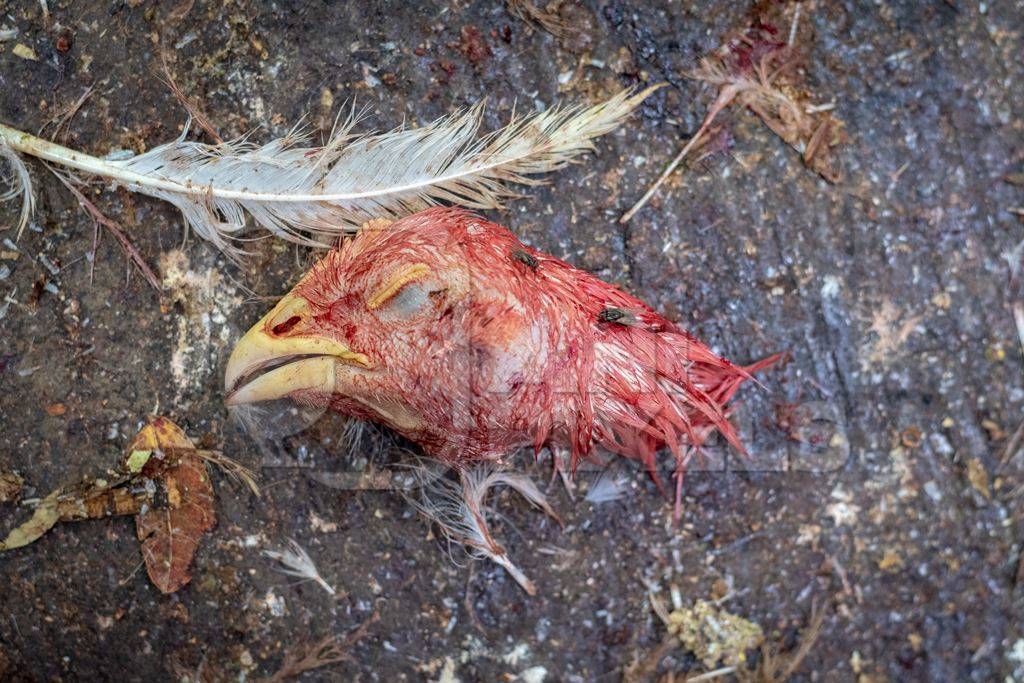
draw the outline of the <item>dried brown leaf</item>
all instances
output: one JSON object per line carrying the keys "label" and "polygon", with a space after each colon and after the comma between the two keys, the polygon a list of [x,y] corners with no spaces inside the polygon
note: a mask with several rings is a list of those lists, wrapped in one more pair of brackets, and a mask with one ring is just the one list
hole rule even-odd
{"label": "dried brown leaf", "polygon": [[27,545],[38,539],[57,523],[60,517],[57,507],[57,498],[62,491],[58,489],[45,498],[36,508],[32,517],[26,522],[12,530],[0,545],[0,550],[9,550]]}
{"label": "dried brown leaf", "polygon": [[148,501],[148,496],[144,491],[134,490],[126,485],[127,479],[114,482],[103,481],[89,486],[84,486],[69,490],[65,488],[58,505],[58,511],[61,522],[102,518],[100,517],[137,514]]}
{"label": "dried brown leaf", "polygon": [[[204,460],[197,455],[184,454],[162,472],[160,482],[166,493],[168,507],[164,509],[145,509],[136,516],[137,535],[142,544],[142,551],[150,580],[164,593],[173,593],[191,581],[189,567],[203,535],[213,527],[216,521],[213,503],[213,491]],[[156,418],[142,430],[129,447],[129,451],[176,449],[194,449],[193,444],[175,424],[163,418]]]}
{"label": "dried brown leaf", "polygon": [[[164,418],[156,418],[141,431],[129,447],[123,472],[110,479],[97,479],[60,487],[38,502],[31,518],[13,530],[0,545],[0,551],[21,547],[36,541],[57,523],[113,516],[136,515],[137,532],[150,579],[164,593],[172,592],[187,584],[190,578],[188,569],[203,534],[214,526],[213,491],[205,466],[207,457],[232,471],[228,465],[235,465],[235,475],[252,477],[246,469],[218,454],[197,450],[178,427]],[[149,480],[161,487],[168,506],[154,509],[152,487],[140,486],[141,480]]]}

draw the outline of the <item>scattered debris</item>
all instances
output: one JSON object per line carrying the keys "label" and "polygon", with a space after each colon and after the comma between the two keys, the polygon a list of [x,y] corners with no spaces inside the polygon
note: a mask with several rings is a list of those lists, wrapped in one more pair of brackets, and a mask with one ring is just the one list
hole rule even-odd
{"label": "scattered debris", "polygon": [[23,484],[23,479],[18,475],[12,472],[0,473],[0,503],[10,503],[17,502],[21,495]]}
{"label": "scattered debris", "polygon": [[542,666],[533,666],[519,673],[515,680],[525,683],[544,683],[548,674],[548,670]]}
{"label": "scattered debris", "polygon": [[746,652],[759,646],[764,640],[764,634],[760,626],[755,623],[732,614],[707,601],[697,600],[692,608],[677,606],[669,613],[659,599],[652,593],[649,597],[653,608],[671,633],[677,637],[680,643],[709,669],[716,667],[720,662],[729,667],[739,667],[747,661]]}
{"label": "scattered debris", "polygon": [[12,51],[14,55],[23,59],[34,61],[38,61],[38,56],[32,48],[22,43],[17,43]]}
{"label": "scattered debris", "polygon": [[[799,35],[800,3],[761,3],[766,7],[749,26],[701,61],[700,66],[690,77],[717,87],[718,93],[696,134],[691,138],[639,201],[619,219],[625,224],[646,204],[690,152],[707,142],[713,122],[723,110],[734,104],[751,110],[778,136],[800,153],[803,163],[831,183],[840,182],[842,175],[834,164],[832,150],[843,141],[843,124],[831,114],[832,105],[814,105],[810,94],[802,87],[803,73],[800,68]],[[779,41],[779,27],[788,8],[793,8],[788,41]]]}
{"label": "scattered debris", "polygon": [[314,581],[324,589],[331,597],[336,595],[336,590],[324,580],[312,559],[305,549],[301,547],[295,539],[289,539],[289,547],[279,551],[269,550],[264,550],[263,555],[278,562],[284,567],[277,570],[288,575],[297,577],[305,581]]}
{"label": "scattered debris", "polygon": [[779,644],[774,642],[765,642],[760,649],[760,657],[756,668],[752,671],[740,669],[736,673],[740,683],[783,683],[796,673],[813,648],[820,636],[827,611],[827,603],[816,607],[812,605],[809,623],[798,636],[798,646],[791,653],[785,654]]}
{"label": "scattered debris", "polygon": [[922,315],[904,315],[892,301],[886,299],[872,314],[872,319],[870,330],[875,336],[862,356],[866,367],[871,364],[880,365],[888,364],[914,333],[922,319]]}
{"label": "scattered debris", "polygon": [[187,97],[177,83],[170,68],[168,61],[168,54],[165,50],[161,55],[161,62],[165,83],[177,100],[185,109],[189,115],[214,143],[220,145],[224,142],[216,129],[210,122],[203,110],[198,99]]}
{"label": "scattered debris", "polygon": [[[115,237],[125,254],[133,263],[149,284],[159,291],[161,290],[160,282],[140,253],[128,239],[120,225],[108,218],[89,200],[81,193],[67,177],[57,171],[53,171],[54,174],[76,198],[80,205],[91,217],[98,234],[98,227],[102,226]],[[95,254],[95,236],[93,252]]]}
{"label": "scattered debris", "polygon": [[311,645],[299,645],[288,651],[280,669],[270,677],[259,680],[259,683],[275,683],[297,677],[306,672],[321,668],[331,664],[351,660],[351,648],[366,637],[370,626],[379,620],[379,612],[374,612],[369,618],[343,638],[335,635],[330,635]]}
{"label": "scattered debris", "polygon": [[261,491],[254,472],[240,463],[226,456],[219,451],[203,450],[197,450],[196,455],[219,468],[233,481],[246,487],[257,497],[261,497]]}
{"label": "scattered debris", "polygon": [[533,27],[542,29],[556,38],[561,38],[571,33],[575,30],[560,17],[558,13],[548,8],[541,8],[532,0],[506,0],[506,5],[509,13]]}
{"label": "scattered debris", "polygon": [[989,474],[985,466],[980,459],[975,457],[968,460],[967,465],[967,477],[973,488],[977,491],[987,500],[992,500]]}
{"label": "scattered debris", "polygon": [[[80,483],[60,487],[41,500],[26,500],[22,504],[34,506],[34,513],[28,521],[12,530],[0,545],[0,552],[31,544],[57,523],[135,514],[137,533],[150,580],[162,591],[168,593],[178,590],[190,581],[189,566],[204,533],[214,526],[213,491],[206,469],[206,461],[212,462],[243,481],[252,480],[252,472],[217,452],[197,449],[175,424],[164,418],[154,418],[133,440],[120,467],[105,478],[88,479]],[[12,475],[0,475],[0,497],[5,483],[20,490],[20,479]],[[247,484],[256,491],[254,480]]]}
{"label": "scattered debris", "polygon": [[460,31],[460,40],[455,46],[471,64],[476,65],[490,58],[493,54],[486,40],[477,27],[473,25],[464,25]]}
{"label": "scattered debris", "polygon": [[62,110],[59,110],[50,117],[44,124],[40,130],[40,134],[52,125],[54,126],[50,136],[50,141],[66,143],[70,130],[70,123],[78,112],[93,93],[95,89],[94,86],[88,86],[79,98]]}
{"label": "scattered debris", "polygon": [[1020,424],[1002,447],[998,468],[1002,469],[1017,455],[1024,452],[1024,421]]}
{"label": "scattered debris", "polygon": [[53,403],[55,404],[46,405],[44,409],[47,415],[52,416],[60,416],[64,415],[67,411],[67,406],[62,403]]}
{"label": "scattered debris", "polygon": [[74,35],[70,30],[66,28],[60,32],[54,44],[55,49],[61,54],[67,54],[72,48],[74,44]]}
{"label": "scattered debris", "polygon": [[825,509],[826,514],[832,517],[836,526],[848,525],[852,526],[856,524],[861,510],[860,506],[853,503],[854,495],[839,485],[831,492],[831,498],[835,499],[837,502],[828,505]]}
{"label": "scattered debris", "polygon": [[1024,353],[1024,278],[1020,275],[1024,264],[1024,240],[1003,255],[1009,266],[1009,295],[1011,303],[1011,307],[1022,353]]}
{"label": "scattered debris", "polygon": [[329,522],[320,517],[315,511],[310,511],[309,516],[310,520],[310,524],[313,530],[322,533],[335,533],[338,529],[338,524],[334,522]]}
{"label": "scattered debris", "polygon": [[[674,610],[670,612],[653,591],[649,593],[650,605],[668,629],[662,642],[649,656],[636,658],[624,671],[623,682],[638,683],[654,676],[662,659],[681,646],[696,657],[707,670],[702,673],[686,672],[685,679],[688,683],[715,680],[729,676],[741,683],[783,683],[799,670],[820,636],[829,603],[818,606],[812,605],[809,623],[798,636],[796,649],[766,640],[759,625],[717,608],[717,604],[698,599],[692,608],[684,608],[678,589],[674,587],[671,593]],[[757,647],[757,657],[748,659],[746,653]],[[670,671],[666,681],[677,680]]]}
{"label": "scattered debris", "polygon": [[623,473],[613,473],[610,468],[603,471],[591,484],[585,496],[585,500],[593,505],[598,505],[618,500],[624,496],[631,480]]}

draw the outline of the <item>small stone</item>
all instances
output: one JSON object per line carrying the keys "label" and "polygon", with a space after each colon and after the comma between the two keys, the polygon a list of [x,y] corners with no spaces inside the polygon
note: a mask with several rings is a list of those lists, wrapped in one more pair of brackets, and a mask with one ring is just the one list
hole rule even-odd
{"label": "small stone", "polygon": [[887,550],[878,564],[879,569],[886,571],[895,571],[903,567],[903,561],[899,554],[892,550]]}
{"label": "small stone", "polygon": [[12,472],[7,473],[0,473],[0,503],[8,503],[15,502],[20,498],[23,485],[23,479],[18,475]]}
{"label": "small stone", "polygon": [[855,650],[850,657],[849,662],[851,668],[854,674],[859,674],[862,672],[863,662],[862,658],[859,652]]}
{"label": "small stone", "polygon": [[322,91],[320,97],[320,105],[323,110],[328,112],[332,110],[334,102],[334,97],[331,89],[325,87]]}
{"label": "small stone", "polygon": [[55,403],[45,407],[46,413],[51,416],[59,416],[63,415],[67,412],[67,408],[65,404],[61,403]]}
{"label": "small stone", "polygon": [[973,487],[987,499],[991,499],[989,479],[989,474],[981,460],[977,458],[973,458],[968,461],[967,476]]}
{"label": "small stone", "polygon": [[16,56],[27,60],[38,61],[38,57],[33,49],[21,43],[17,43],[13,49],[13,54]]}
{"label": "small stone", "polygon": [[944,310],[948,310],[951,305],[951,297],[948,292],[943,291],[936,294],[932,297],[932,303],[937,307]]}

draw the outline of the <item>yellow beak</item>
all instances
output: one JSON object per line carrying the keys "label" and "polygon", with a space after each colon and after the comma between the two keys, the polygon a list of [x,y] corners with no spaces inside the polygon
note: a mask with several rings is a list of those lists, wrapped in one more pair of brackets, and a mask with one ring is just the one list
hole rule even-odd
{"label": "yellow beak", "polygon": [[[365,354],[353,352],[346,345],[328,337],[309,330],[310,312],[307,301],[289,293],[241,338],[231,353],[225,373],[226,404],[230,406],[277,399],[302,390],[315,390],[330,393],[334,385],[336,364],[340,362],[371,369],[372,364]],[[257,373],[273,365],[278,366],[262,374]]]}

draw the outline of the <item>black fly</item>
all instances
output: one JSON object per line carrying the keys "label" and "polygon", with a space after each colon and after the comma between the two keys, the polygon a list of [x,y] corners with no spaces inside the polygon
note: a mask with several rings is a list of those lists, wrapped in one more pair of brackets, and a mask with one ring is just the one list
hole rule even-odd
{"label": "black fly", "polygon": [[511,254],[514,259],[524,264],[532,270],[537,270],[539,266],[539,262],[537,258],[522,249],[516,249]]}
{"label": "black fly", "polygon": [[597,316],[599,322],[606,323],[616,323],[624,325],[631,325],[636,323],[636,319],[633,314],[625,310],[618,308],[605,308]]}

